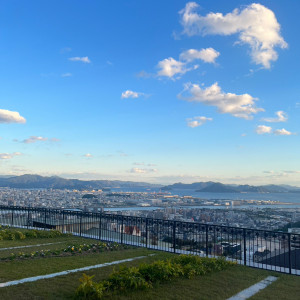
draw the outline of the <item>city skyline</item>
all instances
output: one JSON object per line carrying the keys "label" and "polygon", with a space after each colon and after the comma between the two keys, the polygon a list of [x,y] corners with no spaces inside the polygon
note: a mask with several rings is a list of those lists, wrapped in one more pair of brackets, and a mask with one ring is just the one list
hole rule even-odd
{"label": "city skyline", "polygon": [[64,0],[46,3],[13,1],[0,7],[0,57],[2,86],[0,100],[0,175],[39,174],[45,176],[57,175],[68,178],[126,180],[166,184],[178,182],[219,181],[223,183],[273,184],[289,184],[299,186],[300,170],[298,155],[300,143],[299,136],[300,89],[298,76],[300,45],[296,30],[300,22],[297,17],[300,3],[264,0],[257,3],[250,1],[181,1],[148,2],[135,0],[123,2],[72,2]]}

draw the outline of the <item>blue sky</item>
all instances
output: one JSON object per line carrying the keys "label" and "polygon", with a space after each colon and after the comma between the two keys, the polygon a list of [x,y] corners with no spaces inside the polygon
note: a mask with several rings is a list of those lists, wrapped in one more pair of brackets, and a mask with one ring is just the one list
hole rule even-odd
{"label": "blue sky", "polygon": [[0,174],[16,174],[32,173],[86,179],[115,179],[166,183],[216,180],[227,183],[273,184],[284,183],[299,185],[300,173],[299,159],[300,91],[298,70],[300,66],[299,17],[300,1],[261,1],[255,4],[250,1],[134,1],[13,1],[0,1],[0,138]]}

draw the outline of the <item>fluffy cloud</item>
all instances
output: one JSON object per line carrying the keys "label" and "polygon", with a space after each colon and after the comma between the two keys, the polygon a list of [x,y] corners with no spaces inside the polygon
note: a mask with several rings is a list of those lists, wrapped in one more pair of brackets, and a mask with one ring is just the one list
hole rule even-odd
{"label": "fluffy cloud", "polygon": [[289,119],[288,118],[287,114],[283,111],[278,111],[274,114],[278,117],[274,118],[263,118],[262,120],[266,122],[285,122]]}
{"label": "fluffy cloud", "polygon": [[256,132],[258,134],[269,134],[273,133],[275,135],[293,135],[293,133],[283,128],[281,129],[277,129],[273,131],[272,127],[263,125],[259,125],[258,127],[257,125]]}
{"label": "fluffy cloud", "polygon": [[201,60],[207,63],[215,63],[216,58],[221,54],[219,52],[212,48],[200,49],[202,50],[190,49],[185,51],[180,54],[179,60],[175,60],[174,58],[170,57],[163,60],[159,62],[157,66],[159,70],[157,73],[157,76],[164,77],[174,78],[175,75],[179,75],[179,77],[187,72],[198,68],[198,65],[191,65],[189,64],[196,60]]}
{"label": "fluffy cloud", "polygon": [[190,49],[181,53],[180,56],[180,60],[183,61],[191,62],[195,60],[199,59],[207,63],[215,63],[216,58],[221,54],[213,48],[207,48],[205,49],[198,50],[192,49]]}
{"label": "fluffy cloud", "polygon": [[280,34],[280,25],[277,21],[275,14],[268,8],[260,4],[254,3],[249,5],[242,9],[235,9],[230,13],[224,15],[221,13],[210,13],[205,16],[202,16],[195,11],[200,6],[194,2],[188,2],[184,9],[180,11],[181,17],[181,22],[184,28],[184,33],[190,36],[195,35],[226,35],[239,34],[239,43],[250,45],[252,59],[256,64],[260,64],[265,68],[270,68],[270,63],[277,60],[278,56],[277,52],[274,49],[275,47],[286,48],[287,44]]}
{"label": "fluffy cloud", "polygon": [[202,89],[199,85],[195,84],[187,84],[185,87],[184,92],[188,92],[191,96],[187,97],[183,97],[181,93],[178,97],[191,102],[199,102],[208,105],[217,107],[220,113],[228,113],[234,116],[239,118],[243,118],[248,120],[253,118],[253,115],[265,109],[255,107],[255,101],[257,99],[248,94],[239,95],[232,93],[224,93],[221,89],[217,82],[209,87]]}
{"label": "fluffy cloud", "polygon": [[72,57],[68,59],[71,61],[79,61],[85,63],[91,63],[90,59],[86,56],[87,57]]}
{"label": "fluffy cloud", "polygon": [[171,57],[158,62],[158,68],[160,69],[157,74],[159,76],[163,76],[171,78],[175,75],[178,74],[183,74],[190,70],[191,70],[191,68],[187,68],[186,65],[186,63],[178,61]]}
{"label": "fluffy cloud", "polygon": [[277,135],[292,135],[293,133],[289,131],[285,130],[287,129],[281,128],[283,129],[278,129],[274,131],[274,134]]}
{"label": "fluffy cloud", "polygon": [[0,123],[26,123],[26,119],[19,114],[18,112],[1,109],[0,110]]}
{"label": "fluffy cloud", "polygon": [[132,168],[130,171],[130,173],[144,174],[149,173],[153,173],[157,172],[157,169],[139,168]]}
{"label": "fluffy cloud", "polygon": [[145,94],[137,92],[135,92],[130,90],[126,90],[126,91],[122,93],[121,97],[122,99],[131,98],[137,98]]}
{"label": "fluffy cloud", "polygon": [[272,127],[263,125],[259,125],[258,127],[257,125],[256,132],[256,133],[261,135],[262,134],[268,134],[272,133]]}
{"label": "fluffy cloud", "polygon": [[0,159],[5,160],[12,159],[13,157],[22,155],[23,154],[19,152],[15,152],[13,153],[0,153]]}
{"label": "fluffy cloud", "polygon": [[194,128],[202,125],[208,121],[212,121],[213,120],[212,118],[208,118],[204,116],[200,116],[196,117],[187,119],[187,125],[190,127]]}

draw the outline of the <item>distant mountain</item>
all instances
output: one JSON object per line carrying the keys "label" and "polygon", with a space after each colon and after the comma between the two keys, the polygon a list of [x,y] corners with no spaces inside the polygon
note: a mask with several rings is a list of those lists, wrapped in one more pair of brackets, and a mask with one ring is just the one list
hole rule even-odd
{"label": "distant mountain", "polygon": [[90,180],[90,181],[74,179],[67,179],[56,176],[47,177],[36,175],[24,174],[26,175],[17,176],[6,178],[4,177],[0,178],[0,187],[21,188],[27,189],[28,188],[37,188],[70,189],[80,189],[78,190],[88,189],[117,188],[115,187],[126,188],[139,187],[143,188],[160,187],[160,185],[156,185],[148,183],[141,182],[121,181],[97,180]]}
{"label": "distant mountain", "polygon": [[97,189],[104,189],[108,190],[112,188],[160,188],[161,190],[188,189],[199,192],[222,193],[242,193],[246,192],[267,193],[284,193],[295,192],[300,193],[300,188],[287,185],[266,185],[262,186],[242,185],[230,185],[217,182],[197,182],[190,184],[177,183],[163,187],[160,185],[141,182],[122,181],[98,180],[89,180],[67,179],[56,176],[47,177],[36,175],[25,174],[25,175],[9,177],[10,176],[0,176],[0,187],[21,188],[25,189],[36,188],[42,188],[47,189],[51,188],[56,189],[76,189],[80,190]]}
{"label": "distant mountain", "polygon": [[193,190],[197,192],[223,193],[244,193],[248,192],[263,193],[279,193],[300,192],[300,188],[287,185],[266,185],[262,186],[242,185],[232,185],[224,184],[217,182],[213,182],[200,182],[189,184],[177,183],[163,187],[162,190],[184,189],[188,189]]}
{"label": "distant mountain", "polygon": [[196,192],[203,192],[220,193],[235,193],[239,192],[239,191],[233,188],[228,186],[221,183],[213,183],[208,186],[199,190],[196,190]]}
{"label": "distant mountain", "polygon": [[207,187],[214,183],[215,182],[198,182],[196,183],[188,184],[180,183],[176,183],[172,185],[171,185],[166,186],[160,189],[164,190],[181,189],[188,189],[199,190]]}

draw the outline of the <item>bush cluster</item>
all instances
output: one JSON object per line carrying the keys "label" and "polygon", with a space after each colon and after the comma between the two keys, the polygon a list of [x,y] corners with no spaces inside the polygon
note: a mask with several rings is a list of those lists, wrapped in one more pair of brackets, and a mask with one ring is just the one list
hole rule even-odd
{"label": "bush cluster", "polygon": [[109,251],[113,251],[130,248],[132,246],[120,245],[116,243],[112,242],[107,243],[103,242],[99,242],[97,243],[85,244],[68,246],[68,247],[61,249],[49,250],[49,249],[31,252],[32,253],[27,253],[21,252],[17,253],[13,253],[8,257],[4,257],[0,258],[0,260],[11,260],[29,258],[35,258],[40,257],[40,258],[52,256],[62,256],[67,254],[71,254],[73,255],[83,253],[100,252]]}
{"label": "bush cluster", "polygon": [[224,258],[213,259],[207,258],[201,258],[197,256],[189,255],[181,255],[172,259],[155,261],[153,264],[142,264],[138,267],[130,267],[122,266],[118,271],[114,271],[107,279],[98,283],[92,280],[93,276],[89,276],[83,273],[83,277],[80,279],[81,283],[76,292],[76,299],[101,299],[106,295],[121,291],[127,291],[141,289],[147,289],[152,287],[154,283],[159,283],[168,281],[180,277],[191,278],[213,272],[222,270],[235,263],[226,261]]}
{"label": "bush cluster", "polygon": [[42,238],[53,238],[55,237],[66,236],[66,234],[64,234],[57,230],[51,230],[47,231],[39,230],[22,230],[10,229],[5,227],[1,227],[0,230],[0,240],[21,240],[25,239]]}

